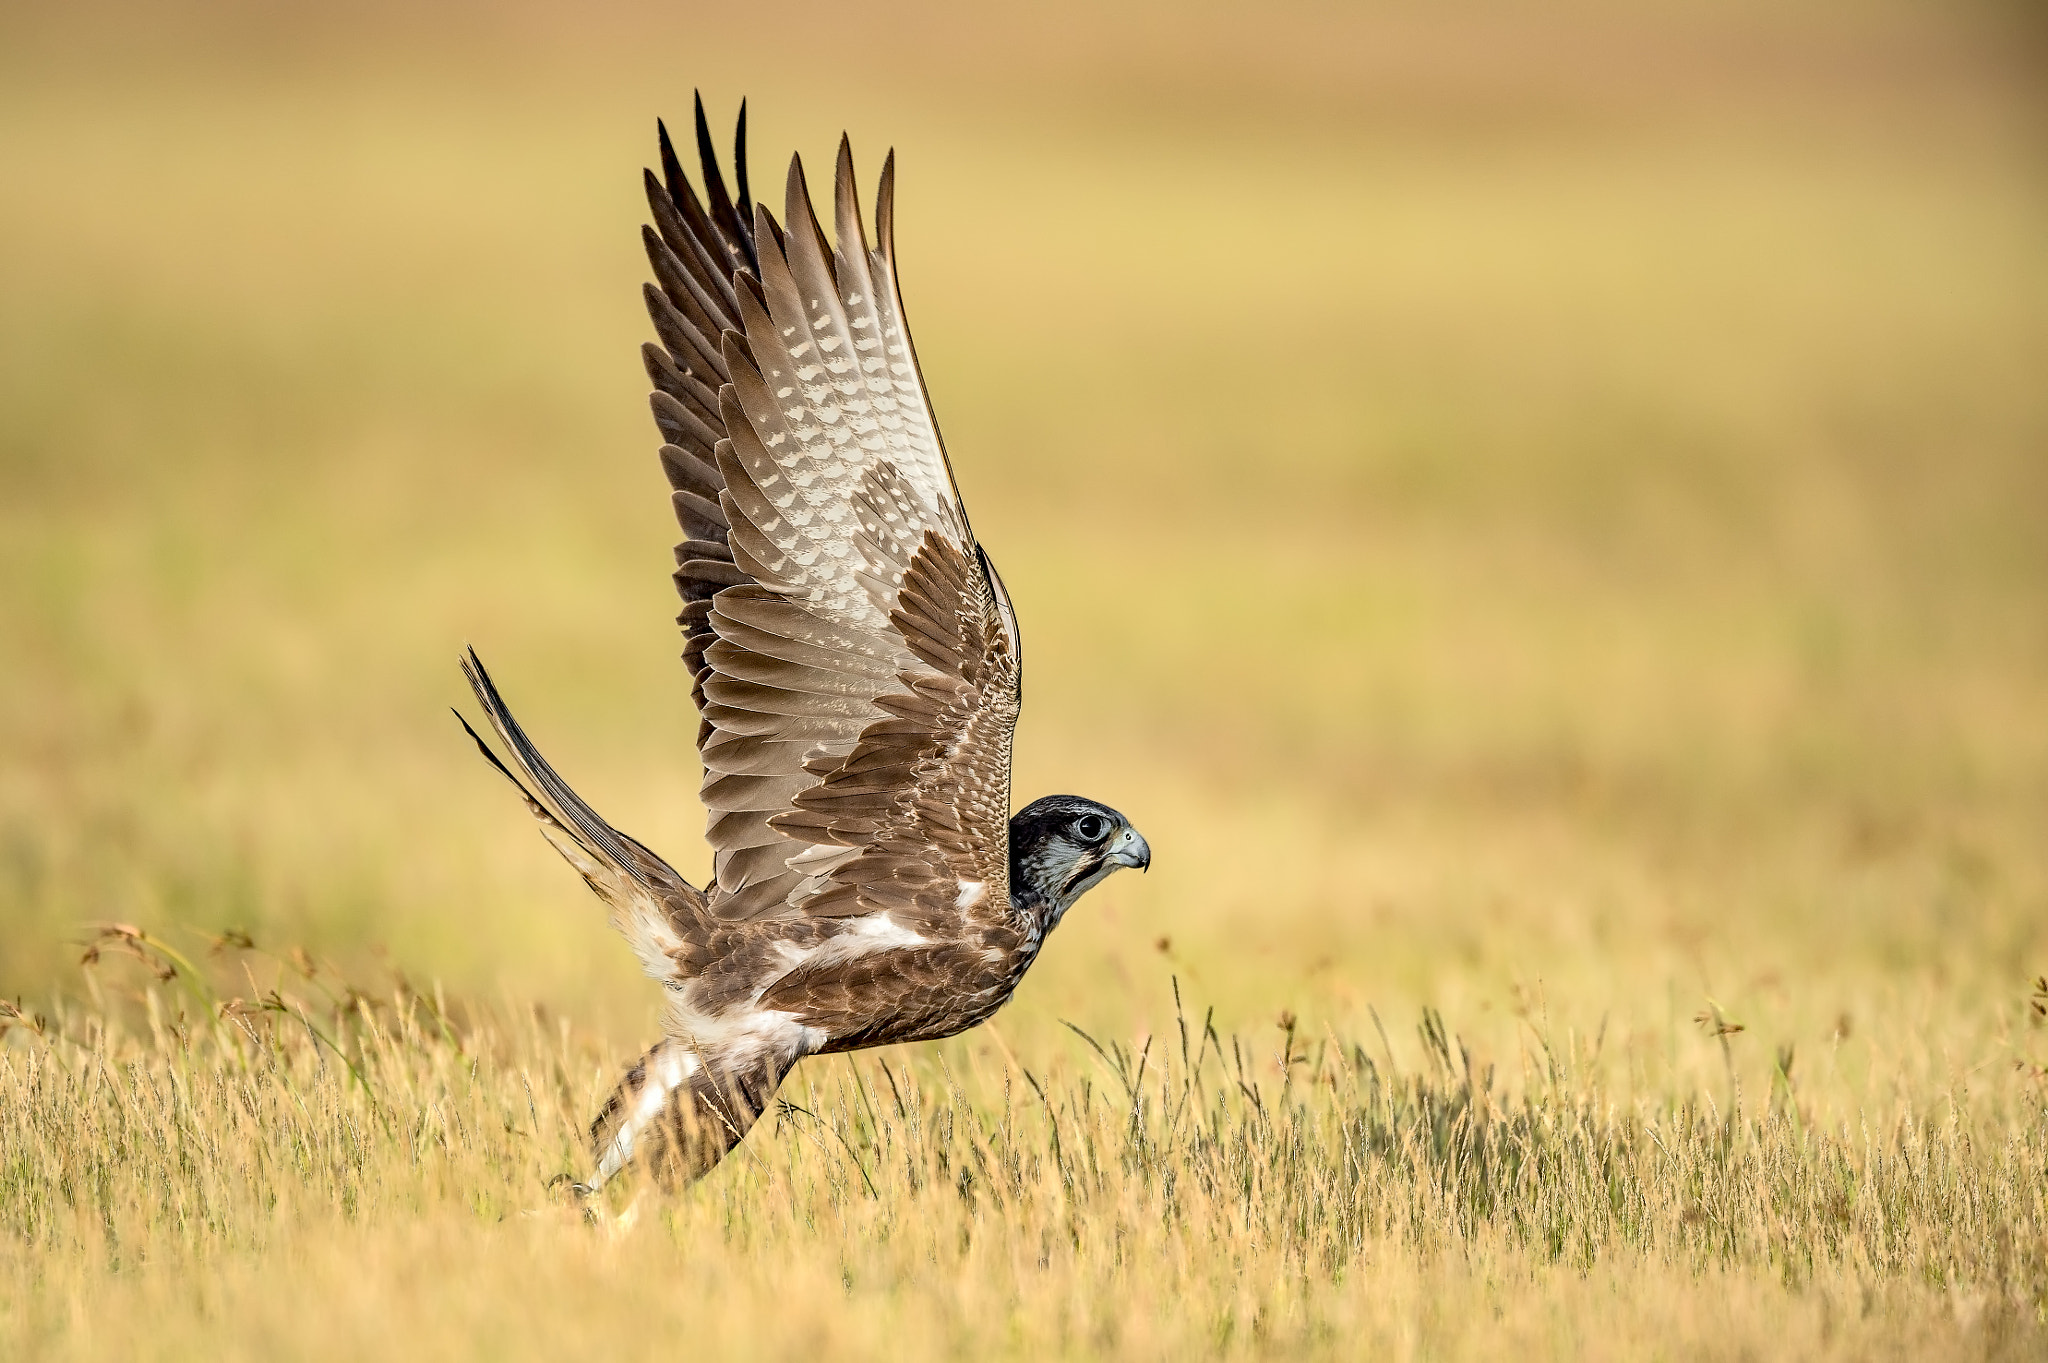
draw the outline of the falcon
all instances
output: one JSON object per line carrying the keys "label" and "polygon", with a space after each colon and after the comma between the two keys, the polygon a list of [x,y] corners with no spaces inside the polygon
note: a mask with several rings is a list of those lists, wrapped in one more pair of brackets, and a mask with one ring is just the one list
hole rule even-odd
{"label": "falcon", "polygon": [[652,223],[641,234],[655,280],[643,292],[657,342],[642,347],[672,504],[684,537],[675,552],[684,661],[692,679],[713,878],[700,889],[581,800],[531,743],[472,649],[461,665],[506,758],[463,722],[485,757],[517,788],[544,835],[594,890],[665,998],[661,1038],[624,1076],[593,1123],[591,1192],[636,1161],[670,1184],[701,1177],[742,1139],[801,1057],[952,1036],[985,1021],[1010,998],[1051,931],[1080,897],[1119,868],[1150,866],[1148,842],[1116,809],[1076,796],[1050,795],[1010,814],[1011,745],[1021,703],[1021,640],[1010,596],[971,528],[905,324],[893,236],[894,151],[880,175],[872,246],[859,209],[850,144],[841,136],[830,240],[816,217],[800,159],[790,160],[781,222],[749,196],[743,103],[734,146],[736,200],[721,174],[700,97],[695,104],[701,196],[658,123],[661,176],[643,172]]}

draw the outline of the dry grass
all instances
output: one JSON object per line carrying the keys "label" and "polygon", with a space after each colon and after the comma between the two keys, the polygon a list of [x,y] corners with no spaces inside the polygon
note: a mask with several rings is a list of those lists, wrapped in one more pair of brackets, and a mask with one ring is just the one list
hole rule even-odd
{"label": "dry grass", "polygon": [[580,1207],[563,1185],[582,1170],[580,1127],[622,1058],[539,1016],[466,1020],[401,984],[382,999],[331,984],[307,962],[263,961],[247,974],[293,979],[320,1004],[276,990],[223,1003],[129,929],[112,936],[186,988],[183,1002],[148,993],[146,1033],[110,1031],[104,1011],[18,1023],[34,1035],[5,1071],[5,1234],[10,1273],[31,1288],[2,1317],[16,1353],[153,1358],[193,1353],[319,1357],[612,1349],[664,1355],[676,1342],[743,1357],[854,1348],[899,1358],[1226,1355],[1494,1357],[1514,1343],[1586,1357],[1798,1351],[1835,1357],[1924,1357],[1934,1347],[1996,1357],[2033,1356],[2048,1340],[2048,1116],[2038,1102],[1819,1120],[1799,1101],[1789,1058],[1768,1101],[1620,1097],[1600,1082],[1598,1046],[1574,1056],[1535,1030],[1519,1075],[1505,1083],[1425,1014],[1419,1069],[1335,1036],[1228,1039],[1188,1016],[1138,1051],[1087,1041],[1098,1064],[1042,1079],[976,1049],[813,1062],[731,1167],[684,1199],[615,1184],[604,1206]]}
{"label": "dry grass", "polygon": [[[764,23],[619,3],[578,12],[92,8],[0,16],[0,813],[0,1112],[0,1356],[703,1353],[2037,1357],[2048,1318],[2048,1035],[2031,985],[2048,963],[2048,238],[2035,30],[1997,6],[1582,4],[1053,9],[1027,23],[883,9],[839,34],[840,58],[797,79]],[[1018,794],[1082,790],[1132,813],[1159,863],[1090,897],[991,1032],[798,1070],[783,1117],[697,1192],[586,1222],[552,1191],[602,1090],[649,1035],[654,998],[585,898],[448,720],[457,645],[474,641],[556,763],[614,820],[701,876],[688,712],[669,629],[668,525],[637,373],[636,163],[697,80],[720,107],[752,94],[761,179],[781,146],[820,156],[846,122],[868,173],[897,144],[909,306],[974,518],[1023,609],[1031,662]]]}

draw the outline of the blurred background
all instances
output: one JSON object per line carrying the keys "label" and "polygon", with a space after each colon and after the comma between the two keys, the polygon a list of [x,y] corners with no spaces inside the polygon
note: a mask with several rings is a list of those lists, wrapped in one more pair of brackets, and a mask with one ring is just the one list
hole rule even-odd
{"label": "blurred background", "polygon": [[1932,1063],[1968,1075],[1998,1056],[2048,951],[2048,107],[2039,9],[1984,0],[1715,0],[837,7],[797,4],[9,6],[0,20],[0,995],[75,995],[86,924],[127,920],[194,946],[230,927],[373,976],[382,961],[474,996],[539,1003],[629,1041],[651,1030],[655,1000],[588,896],[456,728],[458,647],[475,644],[544,750],[597,808],[701,880],[707,867],[669,571],[673,531],[643,395],[639,170],[701,86],[722,140],[748,96],[756,188],[777,191],[788,150],[822,165],[847,129],[866,185],[895,146],[906,301],[963,490],[1024,617],[1029,665],[1016,797],[1073,789],[1128,811],[1157,849],[1151,875],[1116,879],[1069,921],[1002,1021],[1010,1035],[1168,1026],[1173,982],[1229,1026],[1267,1026],[1282,1009],[1345,1028],[1433,1003],[1484,1044],[1508,1045],[1517,1019],[1598,1035],[1650,1079],[1705,1052],[1689,1018],[1711,1002],[1762,1034],[1868,1065],[1945,1018]]}

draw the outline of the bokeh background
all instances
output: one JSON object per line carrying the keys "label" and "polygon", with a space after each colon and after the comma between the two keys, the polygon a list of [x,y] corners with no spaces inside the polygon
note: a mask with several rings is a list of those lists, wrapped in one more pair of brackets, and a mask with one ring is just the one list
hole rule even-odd
{"label": "bokeh background", "polygon": [[643,397],[639,170],[701,86],[721,131],[750,96],[756,186],[774,189],[790,148],[820,164],[846,128],[866,178],[895,145],[907,304],[963,490],[1023,613],[1029,661],[1017,798],[1073,789],[1123,807],[1152,838],[1155,871],[1114,881],[1069,921],[1002,1021],[1013,1044],[1052,1044],[1061,1018],[1122,1036],[1169,1024],[1173,982],[1227,1027],[1365,1025],[1434,1004],[1479,1046],[1508,1047],[1521,1020],[1594,1037],[1645,1082],[1723,1059],[1690,1019],[1717,1006],[1760,1039],[1823,1054],[1846,1093],[1905,1054],[1958,1084],[2008,1082],[2028,978],[2048,966],[2048,122],[2040,12],[2021,3],[1782,0],[1097,5],[784,4],[9,6],[0,25],[0,993],[36,1001],[78,992],[86,924],[123,920],[191,944],[231,926],[369,975],[389,964],[475,998],[539,1003],[628,1044],[651,1031],[655,1001],[588,897],[456,729],[458,647],[476,644],[551,759],[601,811],[700,879],[707,867],[668,569],[672,526]]}

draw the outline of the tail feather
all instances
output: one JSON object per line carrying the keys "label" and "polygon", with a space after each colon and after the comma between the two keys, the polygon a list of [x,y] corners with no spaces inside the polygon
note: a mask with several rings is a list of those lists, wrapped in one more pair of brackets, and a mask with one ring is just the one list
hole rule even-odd
{"label": "tail feather", "polygon": [[641,843],[607,824],[554,770],[519,726],[473,649],[465,652],[461,666],[490,724],[507,749],[517,774],[457,711],[457,718],[488,762],[514,786],[547,839],[610,908],[612,925],[626,937],[650,977],[667,984],[690,976],[697,967],[705,915],[705,896]]}
{"label": "tail feather", "polygon": [[684,1041],[672,1038],[660,1042],[636,1063],[611,1094],[589,1130],[597,1169],[588,1183],[579,1186],[585,1193],[594,1192],[635,1159],[665,1186],[680,1186],[704,1175],[741,1141],[765,1110],[795,1058],[758,1053],[738,1065],[710,1059]]}
{"label": "tail feather", "polygon": [[[509,758],[509,764],[458,712],[457,717],[486,760],[513,785],[549,841],[609,906],[611,922],[630,942],[646,973],[670,988],[670,1032],[680,1029],[675,1009],[689,996],[685,985],[704,966],[710,926],[704,895],[643,845],[609,825],[563,781],[527,737],[472,649],[463,657],[463,670]],[[615,1088],[590,1128],[596,1171],[584,1191],[593,1191],[636,1160],[670,1186],[692,1181],[716,1165],[759,1119],[786,1074],[806,1048],[802,1028],[745,1027],[740,1042],[715,1051],[701,1049],[684,1030],[653,1046]]]}
{"label": "tail feather", "polygon": [[[532,743],[509,710],[474,650],[468,649],[461,661],[462,669],[495,732],[511,751],[514,760],[545,796],[560,819],[565,819],[577,829],[577,840],[595,855],[600,855],[652,890],[668,888],[654,883],[661,879],[682,883],[674,871],[641,844],[610,826],[560,777]],[[486,753],[501,772],[511,776],[492,754]]]}

